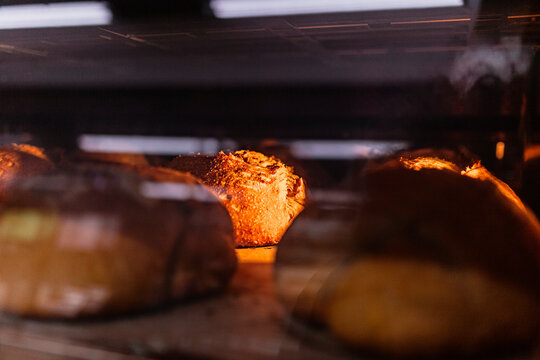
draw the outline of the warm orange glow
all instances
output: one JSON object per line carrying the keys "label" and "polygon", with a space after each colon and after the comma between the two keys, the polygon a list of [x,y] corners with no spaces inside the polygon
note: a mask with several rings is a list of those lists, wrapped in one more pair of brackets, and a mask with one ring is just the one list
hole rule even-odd
{"label": "warm orange glow", "polygon": [[268,247],[248,248],[242,248],[236,249],[236,253],[237,257],[239,263],[274,263],[277,247],[275,246]]}
{"label": "warm orange glow", "polygon": [[[519,207],[525,209],[524,205],[512,189],[505,183],[497,178],[478,162],[462,171],[460,169],[457,165],[449,161],[433,157],[419,157],[411,159],[401,157],[400,161],[403,166],[409,169],[419,171],[423,169],[428,169],[449,170],[468,177],[484,181],[488,181],[496,185],[501,194],[509,199]],[[504,146],[503,148],[503,155],[504,153]]]}
{"label": "warm orange glow", "polygon": [[43,149],[31,145],[25,144],[12,144],[11,147],[15,150],[29,154],[48,161],[49,160],[47,156],[45,154]]}
{"label": "warm orange glow", "polygon": [[540,157],[540,145],[533,145],[527,147],[524,152],[524,160],[527,161],[531,159]]}
{"label": "warm orange glow", "polygon": [[520,199],[510,187],[505,183],[497,178],[478,162],[472,166],[467,168],[460,173],[463,175],[472,178],[490,182],[496,185],[501,194],[508,198],[515,204],[522,209],[525,210],[525,206]]}
{"label": "warm orange glow", "polygon": [[506,17],[509,19],[522,18],[536,17],[540,17],[540,14],[527,14],[525,15],[518,15],[510,16]]}
{"label": "warm orange glow", "polygon": [[214,169],[207,175],[213,181],[209,184],[213,190],[228,210],[235,230],[236,242],[237,246],[259,246],[277,244],[293,220],[303,209],[305,198],[305,185],[303,179],[294,174],[291,167],[284,165],[280,160],[252,151],[238,151],[227,155],[221,152],[216,159]]}
{"label": "warm orange glow", "polygon": [[457,22],[464,22],[472,20],[469,18],[457,18],[455,19],[448,19],[428,20],[408,21],[395,22],[391,22],[391,25],[416,24],[431,23],[436,23]]}
{"label": "warm orange glow", "polygon": [[418,171],[424,169],[428,169],[449,170],[455,172],[459,172],[459,167],[453,163],[449,161],[433,157],[420,157],[412,159],[402,158],[401,157],[400,161],[405,167],[409,169]]}
{"label": "warm orange glow", "polygon": [[359,27],[368,26],[370,25],[363,23],[357,23],[355,24],[341,24],[329,25],[309,26],[305,26],[295,27],[295,28],[300,30],[315,29],[337,28]]}
{"label": "warm orange glow", "polygon": [[498,141],[496,145],[496,149],[495,153],[496,157],[498,160],[502,160],[504,158],[505,152],[505,143],[501,141]]}

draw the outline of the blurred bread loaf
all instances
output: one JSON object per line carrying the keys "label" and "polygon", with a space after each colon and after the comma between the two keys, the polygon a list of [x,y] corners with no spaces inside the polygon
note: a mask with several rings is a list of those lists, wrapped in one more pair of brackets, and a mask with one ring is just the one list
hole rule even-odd
{"label": "blurred bread loaf", "polygon": [[[83,166],[57,170],[21,180],[11,191],[0,206],[0,310],[26,316],[53,318],[73,318],[124,313],[156,306],[175,299],[200,295],[222,289],[234,271],[236,262],[232,240],[232,227],[225,211],[217,201],[203,205],[191,198],[191,192],[202,191],[214,197],[186,173],[176,177],[176,187],[168,190],[180,192],[175,205],[169,201],[161,200],[163,192],[156,188],[160,183],[147,182],[138,175],[117,169],[89,166]],[[201,220],[211,212],[214,228],[206,232],[201,226]]]}
{"label": "blurred bread loaf", "polygon": [[[424,153],[406,153],[367,168],[352,194],[358,199],[339,206],[314,205],[298,218],[280,244],[276,262],[276,275],[278,291],[285,303],[296,316],[325,324],[336,337],[355,348],[395,356],[437,356],[443,354],[474,354],[532,341],[538,336],[540,312],[540,224],[510,188],[478,163],[465,168],[453,163],[449,157],[430,156]],[[320,224],[321,220],[327,223],[324,230]]]}

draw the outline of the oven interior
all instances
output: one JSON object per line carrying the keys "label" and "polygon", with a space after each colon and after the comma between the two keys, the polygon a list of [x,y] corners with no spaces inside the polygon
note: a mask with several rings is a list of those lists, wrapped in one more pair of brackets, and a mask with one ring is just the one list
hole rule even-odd
{"label": "oven interior", "polygon": [[[483,165],[520,195],[525,203],[540,216],[540,145],[539,74],[540,17],[533,1],[511,2],[466,1],[458,6],[406,9],[333,12],[331,1],[321,13],[228,18],[225,8],[227,1],[152,2],[117,0],[105,5],[111,17],[100,25],[37,28],[18,26],[0,29],[0,116],[2,127],[1,144],[27,143],[45,148],[59,162],[81,153],[142,155],[149,164],[161,167],[178,155],[206,155],[249,149],[280,158],[306,180],[312,199],[331,202],[338,193],[352,189],[358,173],[373,160],[402,151],[429,148],[449,149],[481,160]],[[206,298],[135,316],[68,324],[7,317],[0,318],[0,357],[5,358],[108,358],[268,359],[283,358],[345,359],[359,356],[287,317],[275,298],[272,267],[274,248],[245,249],[238,272],[226,294],[216,300]],[[28,5],[26,0],[0,2],[0,17],[2,8]],[[50,1],[49,6],[67,3]]]}

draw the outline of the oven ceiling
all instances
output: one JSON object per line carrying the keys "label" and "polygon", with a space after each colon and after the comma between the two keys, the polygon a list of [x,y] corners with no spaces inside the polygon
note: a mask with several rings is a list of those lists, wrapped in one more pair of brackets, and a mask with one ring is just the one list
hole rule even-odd
{"label": "oven ceiling", "polygon": [[[0,86],[94,86],[157,85],[164,86],[272,84],[343,84],[416,82],[447,75],[456,55],[462,52],[474,36],[474,14],[467,8],[388,12],[357,13],[270,18],[226,20],[178,18],[158,21],[134,21],[115,23],[111,25],[67,28],[0,30]],[[511,35],[521,35],[523,28],[519,21],[509,24],[504,16],[495,14],[483,20],[477,26],[494,27],[493,42],[500,36],[501,22],[507,26],[502,30]]]}
{"label": "oven ceiling", "polygon": [[5,131],[26,131],[57,135],[60,128],[65,133],[126,133],[272,137],[371,137],[379,135],[401,137],[411,131],[503,131],[517,129],[523,94],[532,90],[519,78],[504,82],[488,79],[466,92],[450,83],[449,76],[457,60],[466,50],[478,46],[504,50],[508,43],[531,49],[540,42],[540,23],[522,9],[485,9],[476,17],[466,8],[459,8],[248,19],[224,20],[197,17],[120,21],[104,26],[11,30],[0,30],[0,115]]}

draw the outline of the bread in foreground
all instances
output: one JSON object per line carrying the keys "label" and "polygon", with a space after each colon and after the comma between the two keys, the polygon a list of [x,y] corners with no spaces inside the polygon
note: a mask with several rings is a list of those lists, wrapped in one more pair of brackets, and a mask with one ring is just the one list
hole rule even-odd
{"label": "bread in foreground", "polygon": [[[214,197],[187,174],[180,175],[192,181],[177,182],[173,191],[183,191],[186,196],[183,201],[161,201],[155,190],[161,183],[150,183],[137,175],[117,169],[86,166],[57,170],[24,179],[14,186],[0,207],[0,309],[5,312],[26,316],[48,318],[75,318],[127,313],[157,306],[170,301],[206,294],[224,288],[235,269],[236,261],[232,240],[232,227],[225,211],[217,201],[204,204],[189,198],[190,192],[203,191]],[[201,223],[207,214],[213,215],[212,228],[208,230]]]}
{"label": "bread in foreground", "polygon": [[276,262],[277,289],[283,300],[295,316],[326,325],[333,335],[354,348],[394,356],[435,356],[443,354],[472,354],[533,341],[539,332],[540,276],[540,224],[510,188],[479,164],[462,167],[447,159],[416,153],[406,153],[366,169],[360,180],[357,190],[351,193],[351,202],[339,206],[320,204],[307,209],[295,222],[279,245]]}
{"label": "bread in foreground", "polygon": [[181,156],[176,158],[171,162],[170,167],[177,170],[189,172],[201,179],[204,184],[208,185],[226,207],[232,220],[235,231],[236,245],[240,247],[263,246],[277,244],[291,223],[304,207],[306,193],[304,180],[293,173],[293,169],[285,165],[278,159],[266,156],[258,152],[243,150],[227,154],[222,152],[215,156]]}

